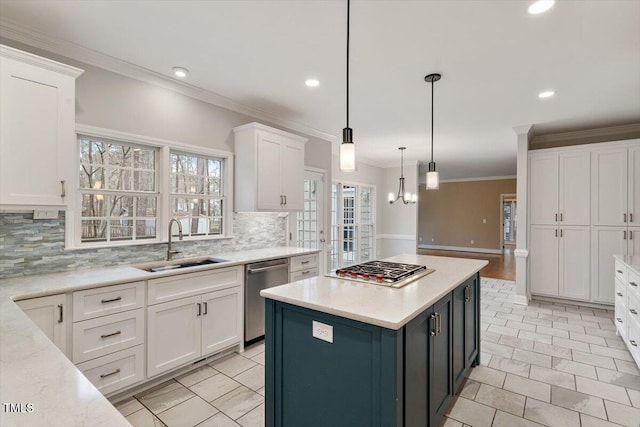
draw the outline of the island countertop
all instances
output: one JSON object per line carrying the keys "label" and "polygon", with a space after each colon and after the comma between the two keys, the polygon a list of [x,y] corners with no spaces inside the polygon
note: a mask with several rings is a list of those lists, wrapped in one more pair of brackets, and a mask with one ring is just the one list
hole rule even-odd
{"label": "island countertop", "polygon": [[422,277],[401,288],[393,288],[332,277],[319,276],[260,291],[263,297],[362,322],[395,330],[400,328],[489,263],[485,260],[466,259],[410,254],[404,254],[385,259],[385,261],[425,265],[436,270],[432,273]]}

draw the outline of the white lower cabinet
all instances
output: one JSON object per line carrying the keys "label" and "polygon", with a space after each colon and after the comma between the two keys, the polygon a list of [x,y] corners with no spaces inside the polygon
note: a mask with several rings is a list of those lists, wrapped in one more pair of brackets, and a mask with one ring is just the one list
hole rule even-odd
{"label": "white lower cabinet", "polygon": [[592,252],[591,273],[592,277],[591,296],[592,301],[601,303],[614,304],[614,262],[613,253],[621,256],[628,255],[628,240],[624,238],[627,232],[626,227],[592,227]]}
{"label": "white lower cabinet", "polygon": [[614,260],[615,270],[614,276],[612,279],[615,283],[615,323],[617,332],[622,338],[639,368],[640,368],[640,274],[638,274],[638,258],[621,256],[617,255]]}
{"label": "white lower cabinet", "polygon": [[18,301],[16,303],[25,313],[65,355],[68,355],[67,330],[68,323],[66,310],[67,304],[66,305],[67,298],[65,294],[61,294]]}
{"label": "white lower cabinet", "polygon": [[[213,270],[207,279],[201,272],[168,277],[158,283],[164,288],[181,286],[185,293],[199,288],[202,294],[151,305],[147,309],[147,377],[153,377],[201,358],[240,343],[242,339],[242,305],[243,299],[242,286],[243,268],[240,266],[223,269]],[[156,294],[151,289],[155,281],[149,281],[150,295]],[[206,293],[201,291],[220,288],[224,288]],[[169,279],[175,283],[168,283]]]}
{"label": "white lower cabinet", "polygon": [[579,226],[568,226],[558,227],[554,225],[532,225],[530,246],[531,260],[530,268],[531,290],[533,294],[548,296],[557,296],[584,300],[588,300],[590,296],[589,281],[590,246],[589,227]]}
{"label": "white lower cabinet", "polygon": [[311,254],[310,255],[306,255],[291,257],[289,263],[289,282],[292,282],[318,276],[319,254]]}
{"label": "white lower cabinet", "polygon": [[144,379],[144,345],[137,346],[85,362],[76,365],[78,369],[82,372],[101,393],[106,395],[123,389],[129,386],[136,384]]}

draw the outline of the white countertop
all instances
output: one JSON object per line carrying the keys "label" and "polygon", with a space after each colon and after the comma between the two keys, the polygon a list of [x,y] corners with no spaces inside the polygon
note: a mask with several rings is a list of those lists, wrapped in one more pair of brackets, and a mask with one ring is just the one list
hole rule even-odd
{"label": "white countertop", "polygon": [[[76,290],[218,268],[275,258],[317,253],[319,251],[292,247],[281,247],[229,253],[211,254],[207,256],[229,260],[229,262],[185,269],[150,273],[133,267],[119,267],[5,279],[0,282],[0,403],[32,403],[33,413],[7,413],[0,404],[0,423],[3,427],[16,426],[73,426],[110,427],[131,425],[24,313],[12,300],[64,293]],[[163,264],[157,262],[149,265]]]}
{"label": "white countertop", "polygon": [[640,256],[614,255],[614,258],[622,262],[635,271],[636,274],[640,275]]}
{"label": "white countertop", "polygon": [[401,288],[393,288],[331,277],[320,276],[260,291],[263,297],[395,330],[399,329],[468,278],[487,265],[489,261],[479,260],[408,254],[385,259],[387,261],[424,265],[436,271]]}

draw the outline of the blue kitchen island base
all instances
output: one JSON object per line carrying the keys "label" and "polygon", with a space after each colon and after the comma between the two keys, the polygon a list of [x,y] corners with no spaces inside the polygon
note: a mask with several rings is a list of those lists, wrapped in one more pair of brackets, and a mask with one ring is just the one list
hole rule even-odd
{"label": "blue kitchen island base", "polygon": [[341,427],[438,426],[469,369],[479,363],[480,335],[480,278],[477,272],[397,330],[373,325],[266,298],[266,427]]}

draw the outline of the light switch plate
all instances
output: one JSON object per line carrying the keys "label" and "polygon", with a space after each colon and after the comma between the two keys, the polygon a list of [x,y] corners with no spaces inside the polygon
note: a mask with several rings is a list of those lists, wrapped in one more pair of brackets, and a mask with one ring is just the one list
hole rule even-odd
{"label": "light switch plate", "polygon": [[322,323],[316,321],[312,321],[312,331],[313,337],[317,338],[326,342],[333,343],[333,326]]}

